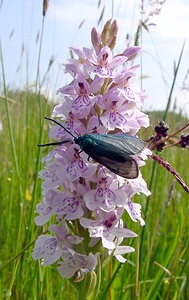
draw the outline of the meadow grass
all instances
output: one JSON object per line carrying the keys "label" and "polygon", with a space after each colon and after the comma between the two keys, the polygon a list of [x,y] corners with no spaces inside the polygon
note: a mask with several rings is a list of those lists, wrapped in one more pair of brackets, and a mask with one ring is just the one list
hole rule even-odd
{"label": "meadow grass", "polygon": [[[61,278],[55,266],[41,267],[40,262],[32,260],[31,254],[35,240],[41,232],[34,222],[36,204],[41,201],[41,182],[37,174],[42,167],[41,159],[49,149],[38,149],[37,144],[48,140],[48,124],[44,123],[43,116],[51,116],[53,104],[46,99],[40,93],[40,89],[32,93],[27,90],[23,91],[9,91],[4,78],[4,92],[0,100],[0,115],[2,119],[3,129],[0,133],[1,146],[0,151],[0,168],[1,172],[0,189],[0,207],[1,211],[0,232],[0,299],[13,299],[17,300],[28,299],[66,299],[73,300],[78,299],[78,294],[71,282]],[[173,176],[160,166],[149,159],[141,171],[152,193],[148,198],[142,195],[137,195],[133,200],[142,204],[143,217],[147,223],[143,228],[125,216],[124,222],[129,228],[138,233],[138,237],[129,243],[137,250],[126,256],[127,261],[124,265],[113,259],[102,269],[100,293],[97,299],[127,299],[136,300],[171,299],[185,300],[189,299],[188,275],[189,271],[188,252],[189,234],[189,196],[175,180]],[[189,158],[188,151],[176,148],[164,150],[162,155],[182,176],[187,184],[189,176]],[[177,113],[168,113],[169,106],[166,113],[166,119],[173,132],[189,121]],[[150,113],[151,123],[151,128],[141,132],[141,138],[146,139],[153,134],[153,126],[165,116],[162,112]],[[48,227],[44,226],[43,233]],[[83,299],[80,294],[79,299]]]}
{"label": "meadow grass", "polygon": [[[43,141],[47,139],[48,124],[41,124],[40,115],[51,115],[52,105],[42,96],[26,92],[7,92],[7,98],[9,109],[9,116],[11,121],[12,141],[10,136],[5,99],[1,99],[0,106],[0,111],[3,118],[3,129],[0,134],[1,140],[0,157],[1,179],[0,183],[1,209],[1,262],[0,299],[67,299],[77,299],[77,294],[70,282],[62,279],[54,266],[46,267],[41,267],[39,262],[34,262],[31,256],[34,241],[39,234],[39,230],[34,223],[34,208],[41,198],[41,183],[38,177],[38,171],[41,167],[41,153],[36,145],[41,139],[41,126],[44,134]],[[101,293],[97,299],[188,299],[187,274],[189,269],[188,258],[188,204],[189,196],[175,180],[172,175],[160,166],[156,166],[154,179],[151,188],[152,195],[148,198],[142,195],[135,197],[135,201],[141,203],[145,215],[146,225],[142,228],[137,224],[132,224],[128,218],[124,220],[130,228],[138,233],[138,238],[131,242],[136,249],[136,253],[127,254],[128,263],[120,264],[114,260],[102,270]],[[176,149],[164,150],[163,157],[168,160],[187,182],[189,175],[189,161],[188,150]],[[181,115],[172,113],[168,115],[168,123],[173,125],[172,130],[179,128],[185,120]],[[142,168],[143,175],[149,187],[153,170],[154,162],[149,159],[146,166]],[[148,132],[142,132],[143,138],[152,134],[148,128]],[[155,120],[161,117],[160,113],[151,114]],[[15,158],[14,156],[12,142],[15,148]],[[41,113],[38,111],[41,106]]]}

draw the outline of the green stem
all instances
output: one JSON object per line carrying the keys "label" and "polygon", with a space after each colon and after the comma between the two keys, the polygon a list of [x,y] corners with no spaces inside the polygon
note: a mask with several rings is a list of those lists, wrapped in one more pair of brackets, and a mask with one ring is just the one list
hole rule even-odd
{"label": "green stem", "polygon": [[[40,62],[42,49],[42,45],[44,28],[44,20],[45,18],[43,16],[42,23],[42,27],[41,32],[39,49],[38,60],[36,78],[36,89],[35,94],[37,95],[39,106],[39,116],[40,128],[39,133],[38,144],[40,144],[42,139],[43,133],[43,125],[44,119],[42,115],[42,106],[40,96],[40,91],[41,87],[40,82]],[[29,238],[30,236],[31,227],[31,223],[33,219],[33,213],[36,195],[37,190],[38,176],[36,176],[36,181],[35,179],[32,193],[32,201],[30,209],[29,219],[28,226],[28,233],[27,237]],[[37,150],[37,155],[35,169],[35,173],[38,174],[40,168],[41,158],[41,152],[39,148]],[[28,239],[27,239],[26,244],[28,240]]]}
{"label": "green stem", "polygon": [[172,84],[169,95],[166,108],[164,113],[163,120],[164,121],[166,120],[168,112],[170,108],[172,95],[174,88],[176,80],[178,73],[178,72],[180,65],[184,49],[185,43],[185,41],[184,41],[180,54],[178,62],[176,68],[174,72],[174,76]]}
{"label": "green stem", "polygon": [[[19,223],[16,242],[15,252],[18,252],[19,247],[22,240],[21,232],[23,223],[23,209],[24,199],[22,187],[22,182],[18,163],[18,159],[16,151],[15,143],[11,118],[7,93],[6,84],[5,73],[3,61],[3,57],[1,41],[0,39],[0,56],[2,73],[3,83],[3,87],[5,100],[6,112],[8,123],[8,129],[10,137],[10,141],[13,155],[13,159],[16,173],[16,175],[18,182],[18,187],[20,206],[20,214]],[[19,264],[19,259],[14,265],[12,270],[13,270],[11,283],[10,284],[8,290],[9,291],[11,292],[14,282],[16,274],[17,269]]]}

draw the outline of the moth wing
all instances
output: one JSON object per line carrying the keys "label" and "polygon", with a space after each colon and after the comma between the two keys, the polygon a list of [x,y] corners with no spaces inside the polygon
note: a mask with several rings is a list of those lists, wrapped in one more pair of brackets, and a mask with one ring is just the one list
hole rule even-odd
{"label": "moth wing", "polygon": [[130,154],[130,155],[138,154],[146,147],[146,143],[138,138],[136,137],[125,134],[117,134],[116,136],[116,140],[118,144],[119,145],[126,149]]}
{"label": "moth wing", "polygon": [[124,163],[123,161],[116,161],[115,159],[111,159],[106,156],[97,156],[93,153],[91,156],[94,160],[106,167],[111,171],[116,174],[127,179],[134,179],[138,177],[139,171],[138,166],[136,162],[133,158],[129,156],[125,157]]}
{"label": "moth wing", "polygon": [[136,137],[125,134],[102,134],[96,135],[97,134],[93,135],[93,137],[96,141],[98,144],[100,141],[101,145],[103,143],[107,145],[107,146],[110,145],[115,147],[118,148],[123,151],[129,155],[133,155],[138,154],[146,147],[146,143],[138,138]]}

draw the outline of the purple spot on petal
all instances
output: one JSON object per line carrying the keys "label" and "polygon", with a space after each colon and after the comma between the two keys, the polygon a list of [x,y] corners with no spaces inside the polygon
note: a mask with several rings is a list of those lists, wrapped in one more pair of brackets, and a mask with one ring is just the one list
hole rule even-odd
{"label": "purple spot on petal", "polygon": [[132,91],[128,86],[126,89],[125,87],[125,93],[128,100],[134,100],[135,99],[134,95]]}
{"label": "purple spot on petal", "polygon": [[75,99],[72,104],[72,107],[75,112],[79,112],[80,110],[84,108],[86,109],[86,107],[90,106],[90,101],[89,96],[85,95],[81,96],[80,96]]}
{"label": "purple spot on petal", "polygon": [[49,252],[47,253],[53,255],[56,249],[57,243],[57,242],[56,238],[50,238],[52,239],[47,239],[49,240],[45,241],[44,245],[45,251],[43,252]]}
{"label": "purple spot on petal", "polygon": [[109,118],[110,123],[114,123],[116,119],[115,113],[111,112]]}
{"label": "purple spot on petal", "polygon": [[80,89],[80,93],[83,94],[87,94],[87,89],[86,89],[84,84],[82,82],[78,82],[78,85]]}
{"label": "purple spot on petal", "polygon": [[48,215],[52,209],[52,207],[49,206],[49,208],[48,206],[44,212],[44,215]]}
{"label": "purple spot on petal", "polygon": [[75,212],[77,209],[79,205],[79,201],[74,197],[67,197],[62,201],[62,205],[58,208],[56,212],[58,213],[56,214],[67,214],[68,212],[75,213]]}
{"label": "purple spot on petal", "polygon": [[114,214],[112,214],[109,219],[107,219],[104,223],[105,226],[109,228],[112,227],[112,226],[116,219],[116,215]]}

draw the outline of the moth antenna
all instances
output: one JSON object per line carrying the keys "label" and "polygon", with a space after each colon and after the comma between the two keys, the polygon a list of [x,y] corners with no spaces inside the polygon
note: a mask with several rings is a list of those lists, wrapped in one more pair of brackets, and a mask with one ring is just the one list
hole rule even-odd
{"label": "moth antenna", "polygon": [[68,133],[73,137],[75,138],[76,136],[71,133],[73,132],[71,132],[59,122],[54,119],[47,117],[43,117],[46,119],[51,121],[55,123],[61,127]]}
{"label": "moth antenna", "polygon": [[66,141],[53,142],[51,143],[39,144],[36,146],[42,147],[56,145],[60,145],[70,142],[72,142],[72,140],[64,140]]}

